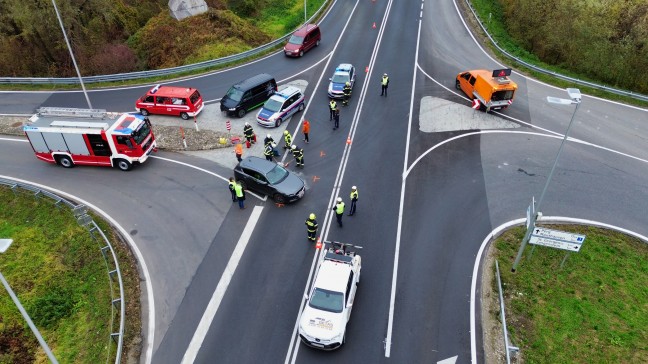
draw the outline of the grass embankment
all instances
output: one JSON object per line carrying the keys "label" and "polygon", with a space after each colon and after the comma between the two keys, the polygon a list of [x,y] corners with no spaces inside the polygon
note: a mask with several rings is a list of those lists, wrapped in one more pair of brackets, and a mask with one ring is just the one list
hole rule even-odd
{"label": "grass embankment", "polygon": [[[581,80],[616,88],[620,87],[608,84],[603,81],[572,71],[565,67],[549,64],[540,60],[538,56],[522,47],[519,42],[509,34],[503,9],[498,0],[470,0],[473,7],[491,36],[501,48],[518,58],[528,63],[546,70]],[[531,69],[509,58],[499,51],[487,38],[483,36],[483,43],[507,65],[528,74],[537,79],[561,88],[574,87],[578,88],[584,93],[643,107],[648,107],[648,103],[631,97],[627,97],[563,80]],[[474,24],[473,28],[477,30],[478,26]],[[465,14],[473,14],[468,10]],[[563,47],[569,47],[566,43]],[[595,53],[598,50],[590,50]]]}
{"label": "grass embankment", "polygon": [[[53,201],[45,197],[37,198],[25,191],[13,191],[5,187],[0,187],[0,237],[14,239],[13,244],[4,254],[0,254],[0,269],[60,363],[97,363],[114,362],[116,346],[111,337],[111,291],[107,267],[100,250],[101,245],[93,239],[87,229],[78,225],[71,211],[64,206],[55,208]],[[45,354],[8,294],[0,294],[0,363],[23,363],[48,362]],[[117,252],[126,287],[127,321],[124,351],[137,356],[140,325],[138,274],[129,251],[116,241],[107,224],[99,221],[95,217],[103,231],[110,237]],[[117,314],[114,331],[117,331],[119,318]],[[115,296],[119,295],[118,287],[115,279]]]}
{"label": "grass embankment", "polygon": [[[506,304],[506,317],[513,344],[520,347],[524,363],[648,363],[648,245],[637,239],[612,231],[583,226],[555,226],[550,228],[587,235],[580,252],[570,254],[563,268],[559,268],[566,251],[537,246],[529,260],[530,246],[525,252],[525,256],[516,273],[511,273],[511,267],[525,231],[521,226],[506,232],[495,241],[494,246],[499,261]],[[492,289],[497,292],[495,278]]]}

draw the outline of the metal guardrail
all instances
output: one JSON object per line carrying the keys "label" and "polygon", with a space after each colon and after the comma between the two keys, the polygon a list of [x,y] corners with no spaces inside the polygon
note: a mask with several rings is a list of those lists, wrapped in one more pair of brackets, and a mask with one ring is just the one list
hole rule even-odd
{"label": "metal guardrail", "polygon": [[[185,72],[203,69],[233,62],[257,55],[273,48],[287,40],[291,36],[293,32],[291,32],[278,39],[248,51],[220,58],[187,65],[155,70],[131,72],[125,73],[105,75],[89,76],[82,77],[84,83],[92,83],[122,81],[132,80],[172,75]],[[55,78],[4,77],[0,77],[0,84],[79,84],[79,80],[77,77]],[[309,23],[319,16],[320,12],[327,7],[329,1],[325,1],[321,6],[305,23]]]}
{"label": "metal guardrail", "polygon": [[[125,321],[125,306],[123,282],[119,265],[116,254],[110,242],[103,232],[87,212],[87,206],[80,204],[76,204],[72,201],[67,200],[51,192],[26,184],[21,183],[8,179],[0,178],[0,184],[10,187],[16,193],[20,189],[32,192],[34,197],[44,196],[54,201],[54,205],[58,207],[64,205],[69,208],[76,218],[79,225],[86,227],[89,231],[92,238],[100,244],[103,257],[108,271],[111,294],[111,334],[109,340],[116,340],[117,346],[115,364],[120,363],[123,346],[123,342]],[[113,281],[117,277],[119,292],[119,296],[115,299]],[[116,333],[114,329],[115,317],[119,313],[119,328]],[[99,234],[103,240],[104,244],[96,238],[95,233]],[[112,260],[110,260],[107,253],[109,250]],[[107,357],[107,362],[110,356],[110,348]]]}
{"label": "metal guardrail", "polygon": [[520,348],[510,345],[506,324],[506,318],[504,304],[502,289],[500,274],[499,265],[496,259],[496,274],[497,278],[498,288],[500,307],[500,314],[502,325],[503,333],[503,337],[506,353],[506,363],[510,364],[511,352],[515,353],[519,352]]}
{"label": "metal guardrail", "polygon": [[631,97],[643,101],[648,101],[648,96],[641,94],[629,91],[614,88],[566,76],[556,72],[550,71],[529,63],[516,57],[500,47],[496,40],[489,33],[478,15],[475,11],[470,0],[465,0],[465,2],[480,26],[482,30],[497,49],[506,56],[523,65],[538,72],[553,76],[560,79],[613,93],[619,95]]}

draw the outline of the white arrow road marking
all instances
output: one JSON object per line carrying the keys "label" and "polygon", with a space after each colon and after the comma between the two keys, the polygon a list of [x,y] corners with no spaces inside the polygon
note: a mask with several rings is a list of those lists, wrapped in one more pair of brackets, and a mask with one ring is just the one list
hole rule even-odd
{"label": "white arrow road marking", "polygon": [[459,356],[453,356],[455,357],[448,358],[437,362],[437,364],[455,364],[458,357]]}

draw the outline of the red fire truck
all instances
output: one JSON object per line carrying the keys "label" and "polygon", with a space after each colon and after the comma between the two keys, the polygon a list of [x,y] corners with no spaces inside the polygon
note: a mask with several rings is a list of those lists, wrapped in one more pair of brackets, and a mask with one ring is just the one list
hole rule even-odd
{"label": "red fire truck", "polygon": [[22,127],[32,146],[37,158],[50,163],[56,163],[66,168],[72,168],[75,164],[82,165],[113,166],[125,171],[131,170],[132,165],[145,162],[152,151],[156,150],[156,142],[151,127],[150,121],[145,117],[138,114],[131,114],[109,113],[104,110],[48,107],[42,107],[29,119],[30,123]]}

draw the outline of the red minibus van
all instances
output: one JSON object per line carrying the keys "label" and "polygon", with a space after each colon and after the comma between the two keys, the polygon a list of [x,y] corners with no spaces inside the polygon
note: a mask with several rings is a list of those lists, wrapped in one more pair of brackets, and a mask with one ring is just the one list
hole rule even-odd
{"label": "red minibus van", "polygon": [[136,102],[136,110],[145,116],[152,114],[159,114],[180,116],[182,119],[186,120],[199,114],[204,107],[203,99],[197,89],[191,88],[167,86],[157,85]]}

